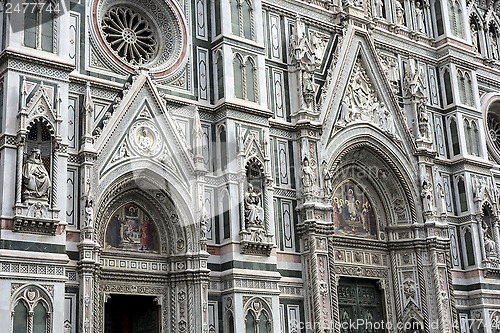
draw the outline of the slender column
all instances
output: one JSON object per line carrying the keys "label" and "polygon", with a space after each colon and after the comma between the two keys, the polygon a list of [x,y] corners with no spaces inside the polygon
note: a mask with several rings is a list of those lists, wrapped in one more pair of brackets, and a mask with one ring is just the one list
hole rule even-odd
{"label": "slender column", "polygon": [[16,189],[16,204],[20,204],[22,199],[22,183],[23,179],[22,178],[23,160],[24,146],[25,148],[24,138],[20,138],[18,141],[17,156],[17,165],[16,176],[17,180]]}
{"label": "slender column", "polygon": [[497,255],[500,257],[500,235],[498,227],[498,221],[495,217],[495,219],[492,223],[492,227],[491,225],[493,237],[494,238]]}
{"label": "slender column", "polygon": [[56,208],[57,206],[57,200],[58,180],[58,165],[59,153],[57,148],[56,147],[53,151],[53,157],[52,168],[53,166],[52,175],[52,195],[51,200],[52,208]]}

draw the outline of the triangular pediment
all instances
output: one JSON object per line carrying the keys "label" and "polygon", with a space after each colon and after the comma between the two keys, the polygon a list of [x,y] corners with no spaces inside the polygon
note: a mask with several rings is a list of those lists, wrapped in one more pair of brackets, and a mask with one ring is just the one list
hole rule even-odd
{"label": "triangular pediment", "polygon": [[405,146],[409,148],[414,146],[403,112],[398,104],[397,99],[392,90],[391,84],[386,76],[381,63],[368,36],[360,32],[351,32],[350,40],[345,40],[342,47],[347,56],[339,60],[334,72],[332,81],[326,94],[325,102],[322,106],[322,116],[324,127],[325,144],[329,147],[342,132],[355,128],[364,128],[364,134],[369,135],[371,133],[400,147]]}
{"label": "triangular pediment", "polygon": [[40,117],[44,117],[55,129],[56,119],[56,114],[46,90],[45,90],[43,85],[39,85],[37,89],[34,93],[26,106],[26,111],[28,122]]}
{"label": "triangular pediment", "polygon": [[195,171],[192,153],[189,152],[186,142],[179,132],[175,122],[167,110],[165,103],[150,78],[145,75],[139,75],[134,81],[118,105],[96,141],[95,146],[98,155],[96,164],[100,179],[104,178],[118,169],[123,172],[143,169],[156,168],[176,179],[176,183],[181,184],[188,190],[190,185],[190,175]]}

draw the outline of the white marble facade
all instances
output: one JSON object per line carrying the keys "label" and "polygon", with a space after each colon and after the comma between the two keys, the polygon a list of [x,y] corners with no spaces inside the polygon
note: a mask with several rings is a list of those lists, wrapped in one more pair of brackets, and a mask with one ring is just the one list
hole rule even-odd
{"label": "white marble facade", "polygon": [[[497,293],[500,273],[499,187],[500,181],[500,8],[494,1],[472,0],[425,1],[402,0],[312,1],[254,0],[149,0],[127,1],[95,0],[9,1],[2,4],[0,107],[0,320],[6,333],[104,332],[250,332],[255,333],[358,332],[497,332],[500,315]],[[348,327],[350,323],[375,325],[373,330],[363,326]]]}

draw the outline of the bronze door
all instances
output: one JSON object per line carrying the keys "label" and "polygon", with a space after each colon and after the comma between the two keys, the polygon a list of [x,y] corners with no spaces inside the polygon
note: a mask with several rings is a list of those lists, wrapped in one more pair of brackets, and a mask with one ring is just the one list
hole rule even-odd
{"label": "bronze door", "polygon": [[340,330],[343,333],[374,333],[385,332],[385,324],[383,310],[382,294],[375,281],[367,279],[347,278],[341,278],[338,287],[338,295]]}

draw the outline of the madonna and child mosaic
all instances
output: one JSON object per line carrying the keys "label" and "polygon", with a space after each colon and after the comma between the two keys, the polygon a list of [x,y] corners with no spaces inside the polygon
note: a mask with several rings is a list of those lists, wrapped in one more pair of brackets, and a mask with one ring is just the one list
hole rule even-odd
{"label": "madonna and child mosaic", "polygon": [[159,241],[157,233],[151,218],[137,205],[131,203],[120,207],[112,216],[108,224],[106,234],[106,248],[111,249],[127,250],[145,252],[158,252],[158,245]]}
{"label": "madonna and child mosaic", "polygon": [[337,187],[333,196],[333,220],[338,232],[349,234],[354,234],[362,236],[373,237],[376,235],[376,224],[372,206],[367,196],[359,186],[350,180],[346,180]]}

